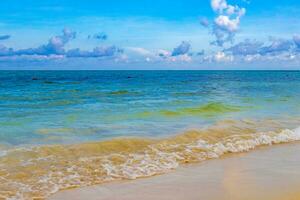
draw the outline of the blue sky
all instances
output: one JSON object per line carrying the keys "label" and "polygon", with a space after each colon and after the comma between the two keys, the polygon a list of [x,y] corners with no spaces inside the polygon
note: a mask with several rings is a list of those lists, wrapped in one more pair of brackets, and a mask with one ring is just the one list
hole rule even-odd
{"label": "blue sky", "polygon": [[287,0],[283,1],[275,0],[202,0],[139,0],[113,1],[92,0],[88,1],[74,0],[67,0],[63,1],[53,0],[34,1],[30,0],[2,0],[0,10],[0,69],[299,69],[300,63],[300,2],[296,0]]}

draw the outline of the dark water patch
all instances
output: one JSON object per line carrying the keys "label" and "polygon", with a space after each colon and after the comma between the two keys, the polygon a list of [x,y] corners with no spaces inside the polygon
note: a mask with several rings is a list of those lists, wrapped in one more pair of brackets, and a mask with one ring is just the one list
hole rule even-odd
{"label": "dark water patch", "polygon": [[109,94],[114,95],[125,95],[131,93],[129,91],[125,90],[119,90],[117,91],[109,92]]}
{"label": "dark water patch", "polygon": [[108,92],[109,95],[121,96],[124,95],[139,95],[140,93],[139,92],[124,90],[118,90],[116,91]]}

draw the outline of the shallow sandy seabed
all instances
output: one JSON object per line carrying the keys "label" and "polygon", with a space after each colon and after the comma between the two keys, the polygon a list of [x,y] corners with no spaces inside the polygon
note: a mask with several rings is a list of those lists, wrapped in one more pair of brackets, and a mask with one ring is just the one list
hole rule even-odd
{"label": "shallow sandy seabed", "polygon": [[173,172],[159,176],[131,181],[116,182],[100,185],[70,190],[62,191],[50,197],[49,200],[85,200],[89,199],[98,200],[192,200],[266,200],[300,200],[300,142],[290,144],[280,145],[269,147],[264,147],[249,153],[243,153],[226,156],[220,159],[212,160],[197,164],[193,164],[185,167],[181,167]]}

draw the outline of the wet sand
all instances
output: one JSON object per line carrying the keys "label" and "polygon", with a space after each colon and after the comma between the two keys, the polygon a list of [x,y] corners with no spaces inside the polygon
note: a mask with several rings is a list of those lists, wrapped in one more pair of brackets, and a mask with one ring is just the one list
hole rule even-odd
{"label": "wet sand", "polygon": [[264,147],[248,153],[232,154],[219,159],[211,160],[198,164],[194,164],[182,167],[172,172],[158,176],[130,181],[115,182],[106,184],[93,186],[58,192],[48,199],[53,200],[149,200],[245,200],[300,200],[300,142],[297,143],[280,145],[269,147]]}

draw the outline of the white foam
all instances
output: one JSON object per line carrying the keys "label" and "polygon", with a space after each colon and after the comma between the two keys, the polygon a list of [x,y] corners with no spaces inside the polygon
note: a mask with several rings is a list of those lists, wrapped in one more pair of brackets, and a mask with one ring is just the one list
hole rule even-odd
{"label": "white foam", "polygon": [[[171,144],[168,146],[163,147],[155,145],[151,145],[146,151],[137,153],[125,154],[112,153],[112,154],[103,156],[83,157],[78,159],[79,162],[67,168],[65,173],[59,170],[47,173],[38,182],[42,188],[48,188],[44,195],[47,196],[61,189],[76,186],[83,186],[115,180],[126,179],[135,179],[165,173],[171,170],[178,168],[181,163],[196,161],[201,161],[218,158],[227,153],[233,153],[249,151],[263,145],[270,145],[282,143],[286,143],[300,140],[300,127],[293,130],[287,129],[277,132],[263,132],[250,134],[245,137],[245,135],[233,135],[229,137],[222,138],[218,141],[214,143],[203,139],[201,139],[188,143]],[[20,190],[14,199],[25,199],[24,194],[34,190],[34,185],[26,185],[14,182],[10,182]],[[84,177],[88,175],[81,172],[86,170],[89,163],[100,163],[94,170],[103,170],[105,174],[98,177]],[[27,160],[23,165],[30,165],[46,159],[55,161],[55,157],[48,156],[48,157]],[[114,164],[113,159],[117,157],[124,161],[120,164]]]}
{"label": "white foam", "polygon": [[[296,136],[300,138],[300,127],[299,127],[295,129],[294,132]],[[300,140],[300,139],[299,138],[299,140]]]}
{"label": "white foam", "polygon": [[[242,139],[232,138],[225,141],[221,141],[214,144],[210,144],[204,140],[199,140],[196,144],[187,146],[187,152],[193,152],[192,149],[205,149],[207,153],[207,158],[217,158],[227,153],[235,153],[248,151],[254,149],[259,146],[264,145],[270,145],[275,144],[286,143],[300,140],[300,128],[296,128],[298,129],[292,130],[286,129],[278,133],[271,132],[254,134],[252,139]],[[203,160],[204,158],[200,158]]]}
{"label": "white foam", "polygon": [[0,150],[0,157],[3,157],[7,155],[8,153],[8,151],[6,150]]}

